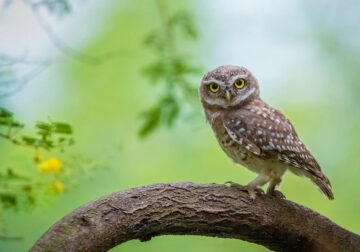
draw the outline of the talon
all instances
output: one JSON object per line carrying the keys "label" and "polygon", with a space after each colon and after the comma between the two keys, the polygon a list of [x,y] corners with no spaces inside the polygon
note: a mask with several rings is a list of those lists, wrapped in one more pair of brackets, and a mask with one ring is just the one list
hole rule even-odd
{"label": "talon", "polygon": [[230,181],[228,181],[224,183],[225,185],[229,184],[230,187],[234,187],[239,189],[243,191],[248,191],[248,187],[243,185],[241,185],[237,183]]}
{"label": "talon", "polygon": [[264,196],[265,193],[263,189],[259,187],[258,187],[254,189],[256,192],[256,193],[263,194]]}
{"label": "talon", "polygon": [[230,184],[230,185],[234,182],[230,181],[227,181],[223,184],[225,185]]}
{"label": "talon", "polygon": [[252,200],[255,200],[256,198],[256,194],[265,194],[263,190],[262,189],[258,187],[254,188],[254,187],[247,185],[246,186],[242,185],[239,184],[231,181],[228,181],[224,183],[225,185],[229,184],[230,187],[233,187],[239,189],[239,190],[247,192]]}
{"label": "talon", "polygon": [[249,188],[247,192],[248,192],[251,200],[254,201],[256,198],[256,190],[251,188]]}
{"label": "talon", "polygon": [[273,191],[267,193],[268,195],[281,199],[286,199],[286,198],[283,193],[277,190],[273,190]]}
{"label": "talon", "polygon": [[243,186],[237,183],[230,181],[228,181],[223,184],[225,185],[229,184],[231,188],[232,187],[243,187]]}

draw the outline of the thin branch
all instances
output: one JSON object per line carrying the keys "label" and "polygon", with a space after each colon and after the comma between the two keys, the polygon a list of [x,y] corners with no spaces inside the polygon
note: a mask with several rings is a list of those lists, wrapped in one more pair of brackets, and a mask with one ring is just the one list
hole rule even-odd
{"label": "thin branch", "polygon": [[[15,56],[7,54],[0,53],[0,72],[2,71],[3,74],[0,73],[0,99],[6,97],[11,96],[21,91],[26,85],[29,82],[51,65],[51,61],[47,60],[28,59],[27,52],[20,56]],[[20,77],[13,76],[13,73],[16,73],[16,67],[20,65],[33,66],[31,70],[24,74],[19,76]]]}
{"label": "thin branch", "polygon": [[117,57],[124,56],[125,52],[121,50],[117,50],[111,51],[105,53],[100,56],[94,56],[88,55],[82,52],[71,47],[58,36],[47,21],[37,12],[33,9],[35,17],[36,17],[39,24],[42,28],[50,40],[53,44],[62,54],[79,62],[92,65],[97,65],[109,60]]}
{"label": "thin branch", "polygon": [[48,37],[51,41],[56,47],[59,50],[64,54],[80,62],[95,65],[100,63],[102,59],[85,54],[72,48],[59,38],[53,30],[51,26],[46,22],[44,18],[41,17],[39,13],[34,10],[34,13],[36,17],[38,22],[47,35]]}
{"label": "thin branch", "polygon": [[2,138],[8,140],[12,143],[16,145],[22,145],[22,143],[17,140],[12,138],[10,135],[4,134],[0,132],[0,138]]}
{"label": "thin branch", "polygon": [[4,79],[0,79],[0,88],[4,88],[4,86],[7,90],[0,92],[0,99],[3,98],[11,96],[19,92],[25,88],[26,84],[36,77],[37,76],[46,69],[49,65],[47,65],[43,64],[36,67],[29,72],[17,78]]}
{"label": "thin branch", "polygon": [[256,200],[252,201],[247,193],[237,188],[213,184],[173,183],[175,184],[160,184],[137,188],[119,192],[98,199],[80,207],[62,219],[54,225],[36,242],[31,251],[106,251],[129,240],[138,239],[142,241],[148,241],[153,237],[163,235],[196,235],[239,239],[260,244],[272,250],[281,251],[320,251],[324,252],[343,251],[360,251],[360,236],[344,229],[314,211],[284,199],[258,194]]}
{"label": "thin branch", "polygon": [[0,67],[11,67],[15,65],[21,64],[26,65],[33,65],[38,66],[47,65],[51,63],[51,61],[49,60],[43,60],[33,59],[29,59],[28,54],[29,53],[25,52],[20,56],[16,56],[3,53],[0,53]]}

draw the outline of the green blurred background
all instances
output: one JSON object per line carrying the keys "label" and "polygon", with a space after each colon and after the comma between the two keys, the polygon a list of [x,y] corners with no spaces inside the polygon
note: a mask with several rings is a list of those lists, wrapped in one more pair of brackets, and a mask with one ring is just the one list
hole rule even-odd
{"label": "green blurred background", "polygon": [[[55,18],[44,10],[44,16],[62,40],[86,55],[105,55],[109,52],[116,52],[114,57],[107,56],[100,64],[93,65],[81,62],[62,52],[45,33],[31,9],[23,1],[14,1],[0,16],[0,53],[28,53],[29,57],[51,59],[51,65],[26,84],[20,92],[0,99],[0,105],[13,111],[18,119],[29,125],[49,117],[70,123],[75,131],[76,145],[67,152],[81,153],[95,160],[101,160],[100,169],[78,174],[76,186],[66,187],[65,193],[29,210],[19,211],[8,210],[2,213],[7,236],[23,237],[17,241],[0,241],[0,251],[27,251],[48,228],[62,217],[84,203],[113,192],[150,184],[189,181],[197,183],[223,183],[230,180],[245,184],[255,177],[253,173],[232,163],[220,149],[201,112],[199,101],[184,103],[176,120],[170,128],[161,127],[144,139],[137,136],[142,123],[141,113],[154,105],[164,91],[165,84],[152,85],[141,70],[157,56],[143,44],[144,38],[148,32],[159,28],[162,22],[154,0],[121,1],[70,1],[72,12],[65,17]],[[191,15],[198,30],[197,39],[193,42],[183,39],[176,44],[178,52],[203,70],[192,79],[192,85],[197,88],[203,74],[220,65],[229,64],[242,65],[250,69],[259,79],[263,100],[284,112],[293,123],[298,133],[317,159],[333,186],[335,201],[329,201],[306,179],[299,178],[292,174],[285,174],[282,191],[288,199],[313,209],[350,231],[360,234],[360,188],[357,179],[360,175],[360,18],[360,3],[356,1],[291,1],[209,0],[177,1],[163,0],[170,12],[185,10]],[[131,241],[111,251],[268,251],[263,247],[242,241],[201,237],[184,237],[167,236],[157,237],[146,243]],[[37,169],[32,160],[33,152],[0,139],[0,170],[12,165],[36,175]]]}

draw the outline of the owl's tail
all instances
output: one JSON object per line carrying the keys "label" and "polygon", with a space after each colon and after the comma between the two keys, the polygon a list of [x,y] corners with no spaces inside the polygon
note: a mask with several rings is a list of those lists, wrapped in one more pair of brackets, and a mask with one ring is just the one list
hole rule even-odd
{"label": "owl's tail", "polygon": [[313,183],[317,186],[320,191],[324,194],[331,200],[335,199],[334,198],[334,194],[333,196],[331,184],[327,177],[320,171],[318,173],[311,176],[311,179]]}
{"label": "owl's tail", "polygon": [[334,200],[334,194],[333,196],[331,184],[327,177],[322,173],[320,169],[316,170],[312,169],[307,169],[307,170],[291,167],[290,170],[294,173],[299,176],[304,176],[308,177],[323,194],[327,196],[330,200]]}

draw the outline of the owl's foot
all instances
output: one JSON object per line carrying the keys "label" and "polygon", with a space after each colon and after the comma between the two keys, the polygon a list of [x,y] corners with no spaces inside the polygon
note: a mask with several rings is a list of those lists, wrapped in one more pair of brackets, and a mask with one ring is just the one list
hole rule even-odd
{"label": "owl's foot", "polygon": [[264,192],[261,188],[257,187],[254,188],[253,186],[247,185],[246,186],[242,185],[239,184],[231,181],[228,181],[223,184],[228,185],[230,185],[230,187],[234,187],[246,192],[249,194],[251,199],[254,200],[256,198],[256,194],[264,194]]}
{"label": "owl's foot", "polygon": [[277,198],[284,199],[285,199],[285,197],[278,189],[281,182],[281,178],[275,178],[273,179],[272,179],[269,186],[267,190],[267,195],[273,196]]}
{"label": "owl's foot", "polygon": [[274,190],[269,192],[268,190],[267,195],[268,195],[281,199],[286,199],[286,198],[283,193],[278,190]]}

